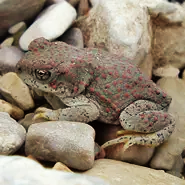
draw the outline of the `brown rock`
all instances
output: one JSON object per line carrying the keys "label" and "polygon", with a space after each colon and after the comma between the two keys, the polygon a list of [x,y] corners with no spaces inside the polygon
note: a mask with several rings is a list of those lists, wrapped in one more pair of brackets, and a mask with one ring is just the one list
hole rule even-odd
{"label": "brown rock", "polygon": [[27,20],[34,17],[40,11],[43,6],[45,2],[45,0],[2,0],[4,1],[0,1],[0,37],[4,35],[5,32],[7,32],[8,28],[18,22],[21,21]]}

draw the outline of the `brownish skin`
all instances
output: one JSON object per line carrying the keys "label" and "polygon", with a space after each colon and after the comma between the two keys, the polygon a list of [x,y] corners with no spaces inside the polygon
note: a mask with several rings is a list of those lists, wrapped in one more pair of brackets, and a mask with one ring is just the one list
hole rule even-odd
{"label": "brownish skin", "polygon": [[[175,123],[170,114],[164,113],[168,108],[172,98],[169,96],[158,87],[154,83],[141,73],[141,71],[125,58],[120,58],[105,51],[100,49],[91,48],[85,49],[79,49],[61,42],[49,42],[42,37],[31,42],[29,46],[29,50],[17,65],[18,73],[25,83],[40,90],[54,94],[62,99],[77,97],[81,95],[88,99],[96,105],[98,110],[97,117],[96,119],[106,123],[112,124],[119,120],[124,129],[141,133],[155,133],[155,135],[145,137],[144,135],[138,134],[139,137],[134,136],[134,143],[146,145],[157,145],[163,142],[170,136],[174,128]],[[78,121],[78,111],[81,108],[77,106],[70,120]],[[83,115],[85,119],[80,121],[88,122],[93,120],[89,118],[91,115],[84,110]],[[57,113],[61,117],[56,119],[63,120],[66,115],[60,109]],[[116,142],[120,139],[119,143],[125,140],[133,140],[128,137],[119,137]],[[129,146],[133,144],[133,142],[130,142]],[[156,141],[151,142],[152,139]]]}

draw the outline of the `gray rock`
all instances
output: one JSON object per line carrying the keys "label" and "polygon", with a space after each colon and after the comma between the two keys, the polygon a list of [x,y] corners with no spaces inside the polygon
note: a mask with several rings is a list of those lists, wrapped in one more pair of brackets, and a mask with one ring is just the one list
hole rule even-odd
{"label": "gray rock", "polygon": [[38,123],[31,125],[28,130],[25,147],[26,154],[31,155],[38,159],[59,162],[65,163],[68,167],[70,167],[81,170],[86,170],[93,167],[94,159],[94,142],[95,132],[93,128],[87,124],[83,123],[76,122],[58,121],[47,121],[49,122]]}
{"label": "gray rock", "polygon": [[99,177],[103,177],[105,179],[112,185],[154,185],[158,184],[163,185],[185,185],[185,181],[181,179],[166,173],[162,170],[156,170],[136,165],[109,159],[99,159],[101,160],[96,160],[94,165],[92,169],[89,170],[84,172],[83,174]]}
{"label": "gray rock", "polygon": [[83,40],[83,36],[81,30],[78,28],[72,28],[68,30],[61,36],[60,40],[67,43],[67,44],[72,45],[78,48],[83,48],[84,46]]}
{"label": "gray rock", "polygon": [[102,179],[85,175],[77,174],[69,172],[63,172],[55,170],[47,169],[44,168],[38,163],[33,160],[24,157],[16,156],[0,156],[0,184],[3,185],[56,185],[66,185],[64,184],[71,185],[95,185],[99,184],[100,185],[109,185],[109,183],[107,183]]}
{"label": "gray rock", "polygon": [[26,134],[26,132],[24,128],[13,119],[9,116],[9,114],[4,112],[0,112],[0,154],[5,154],[7,155],[12,154],[18,150],[21,147],[25,140]]}
{"label": "gray rock", "polygon": [[24,54],[21,50],[14,46],[9,46],[11,47],[5,47],[0,49],[0,71],[1,73],[5,73],[11,71],[15,71],[15,67],[18,61],[22,58]]}
{"label": "gray rock", "polygon": [[178,78],[179,77],[162,77],[157,83],[158,86],[162,89],[169,95],[172,97],[172,101],[168,110],[168,112],[174,115],[176,120],[176,125],[174,131],[170,137],[167,142],[164,143],[158,147],[154,156],[152,160],[151,161],[150,165],[152,168],[159,169],[172,170],[173,167],[176,162],[177,158],[181,154],[185,147],[185,125],[184,127],[185,119],[185,89],[185,84],[183,80]]}

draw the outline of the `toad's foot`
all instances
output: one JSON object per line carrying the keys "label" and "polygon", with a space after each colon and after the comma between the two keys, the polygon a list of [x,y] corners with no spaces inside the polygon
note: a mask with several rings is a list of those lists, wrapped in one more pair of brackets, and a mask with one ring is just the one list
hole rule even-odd
{"label": "toad's foot", "polygon": [[[121,143],[125,143],[123,147],[123,152],[131,146],[135,144],[142,145],[149,147],[155,147],[159,145],[159,144],[163,142],[163,139],[161,139],[162,133],[155,132],[157,133],[147,134],[137,134],[135,133],[131,135],[127,135],[119,137],[115,139],[109,141],[105,143],[101,146],[103,149],[107,148],[107,147],[112,145]],[[161,140],[160,142],[158,141]]]}
{"label": "toad's foot", "polygon": [[119,119],[121,124],[125,130],[123,131],[118,131],[117,135],[125,135],[112,140],[107,142],[101,147],[105,148],[111,145],[121,143],[125,143],[124,147],[124,151],[125,150],[129,147],[135,144],[153,147],[157,146],[161,144],[169,138],[173,131],[175,126],[175,120],[173,116],[171,114],[161,111],[160,107],[152,102],[145,100],[138,100],[130,105],[124,110],[122,111],[120,115],[120,119]]}
{"label": "toad's foot", "polygon": [[71,99],[70,103],[68,100],[68,106],[72,106],[64,109],[61,109],[53,110],[41,107],[42,108],[38,108],[35,112],[35,115],[33,119],[35,120],[39,118],[43,118],[49,120],[56,121],[60,120],[61,121],[71,121],[88,123],[89,122],[95,120],[99,117],[99,110],[97,106],[94,103],[90,102],[76,102],[75,99]]}

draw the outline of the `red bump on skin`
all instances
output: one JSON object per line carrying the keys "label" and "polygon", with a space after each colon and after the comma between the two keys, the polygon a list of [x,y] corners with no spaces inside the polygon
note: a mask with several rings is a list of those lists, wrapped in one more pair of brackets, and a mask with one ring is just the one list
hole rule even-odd
{"label": "red bump on skin", "polygon": [[116,86],[117,84],[116,80],[115,82],[114,80],[113,85]]}
{"label": "red bump on skin", "polygon": [[140,118],[143,119],[145,118],[145,115],[144,114],[140,114]]}
{"label": "red bump on skin", "polygon": [[127,88],[127,89],[131,87],[129,84],[125,84],[125,88]]}
{"label": "red bump on skin", "polygon": [[48,85],[54,89],[58,88],[57,87],[56,84],[56,80],[55,80]]}
{"label": "red bump on skin", "polygon": [[106,100],[105,96],[101,95],[100,98],[102,100]]}
{"label": "red bump on skin", "polygon": [[121,92],[123,90],[121,88],[117,88],[117,92]]}
{"label": "red bump on skin", "polygon": [[90,92],[94,92],[95,91],[93,87],[91,87],[90,90]]}
{"label": "red bump on skin", "polygon": [[154,121],[158,121],[158,119],[155,115],[154,120]]}
{"label": "red bump on skin", "polygon": [[108,98],[107,101],[109,103],[111,103],[111,99]]}
{"label": "red bump on skin", "polygon": [[143,79],[143,77],[141,76],[139,76],[138,80],[142,81]]}
{"label": "red bump on skin", "polygon": [[110,109],[108,108],[106,108],[106,112],[109,113],[110,111]]}
{"label": "red bump on skin", "polygon": [[106,79],[107,75],[103,73],[102,75],[101,75],[103,79]]}
{"label": "red bump on skin", "polygon": [[74,92],[77,93],[78,91],[78,87],[74,87]]}
{"label": "red bump on skin", "polygon": [[148,120],[144,120],[144,123],[148,123]]}
{"label": "red bump on skin", "polygon": [[128,95],[130,94],[126,93],[125,92],[124,97],[128,98],[130,96]]}
{"label": "red bump on skin", "polygon": [[110,88],[110,85],[108,84],[106,84],[105,88]]}
{"label": "red bump on skin", "polygon": [[111,104],[111,107],[116,110],[117,106],[115,104]]}
{"label": "red bump on skin", "polygon": [[100,93],[98,92],[95,93],[97,94],[95,95],[100,96]]}

